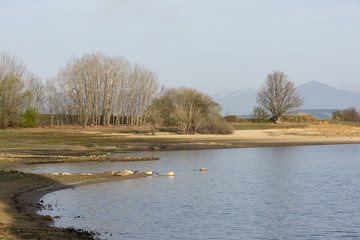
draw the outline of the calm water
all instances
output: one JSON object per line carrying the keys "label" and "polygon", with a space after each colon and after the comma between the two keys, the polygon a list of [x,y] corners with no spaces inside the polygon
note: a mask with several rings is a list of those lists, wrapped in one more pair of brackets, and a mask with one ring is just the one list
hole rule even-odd
{"label": "calm water", "polygon": [[[44,202],[54,205],[53,211],[45,210],[41,214],[61,217],[55,220],[55,226],[64,227],[72,226],[100,232],[103,239],[323,239],[360,239],[360,145],[335,145],[331,146],[287,147],[173,152],[141,153],[142,157],[154,154],[161,157],[160,161],[145,162],[45,165],[31,166],[27,169],[36,172],[102,172],[106,170],[126,169],[143,171],[152,170],[164,174],[172,170],[176,173],[176,177],[162,177],[156,176],[80,187],[73,190],[69,189],[51,193],[43,197]],[[201,167],[207,167],[207,172],[192,171]]]}

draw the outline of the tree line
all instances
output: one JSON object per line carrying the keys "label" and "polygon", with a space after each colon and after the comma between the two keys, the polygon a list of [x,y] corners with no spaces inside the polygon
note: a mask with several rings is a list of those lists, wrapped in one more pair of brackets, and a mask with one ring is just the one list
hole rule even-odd
{"label": "tree line", "polygon": [[85,54],[80,58],[71,59],[65,66],[58,71],[57,76],[49,79],[43,84],[40,78],[27,70],[22,62],[16,58],[5,53],[0,53],[0,128],[23,126],[27,127],[41,125],[55,126],[68,125],[90,126],[95,125],[132,125],[150,124],[154,135],[160,124],[176,126],[180,134],[211,133],[221,134],[233,132],[233,128],[220,116],[221,106],[213,101],[210,96],[190,88],[180,87],[160,90],[160,85],[157,75],[149,69],[139,64],[132,64],[127,60],[121,57],[111,57],[98,53]]}
{"label": "tree line", "polygon": [[[198,133],[231,133],[234,129],[220,116],[221,106],[213,101],[211,97],[194,89],[182,87],[159,90],[160,86],[157,75],[152,71],[144,66],[137,64],[133,64],[121,57],[110,57],[100,53],[85,54],[80,58],[71,59],[64,67],[60,69],[56,76],[43,83],[39,77],[28,71],[20,60],[6,53],[0,53],[0,128],[22,126],[53,125],[79,125],[84,127],[94,125],[138,125],[149,122],[154,135],[159,124],[177,126],[179,133],[193,134]],[[294,109],[302,106],[304,101],[286,75],[280,71],[274,71],[266,76],[264,85],[258,90],[256,101],[260,105],[255,107],[253,117],[256,119],[263,120],[269,117],[276,123],[280,123],[283,115]],[[358,121],[359,116],[355,114],[352,108],[341,112],[341,116],[345,119],[352,114],[352,121]]]}
{"label": "tree line", "polygon": [[[20,60],[6,53],[0,53],[0,128],[23,126],[34,126],[39,124],[58,125],[68,124],[85,126],[96,125],[139,125],[145,121],[145,112],[159,90],[159,83],[157,75],[149,69],[139,64],[132,64],[127,60],[121,57],[109,57],[99,53],[86,54],[80,58],[70,60],[58,73],[56,77],[48,80],[43,84],[40,78],[28,71]],[[42,118],[41,114],[47,116]]]}

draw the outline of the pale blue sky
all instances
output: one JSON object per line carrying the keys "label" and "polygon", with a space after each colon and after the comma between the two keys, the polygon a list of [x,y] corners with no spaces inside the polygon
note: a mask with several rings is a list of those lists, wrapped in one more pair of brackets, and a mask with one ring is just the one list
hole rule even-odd
{"label": "pale blue sky", "polygon": [[115,55],[124,57],[133,62],[141,63],[157,73],[161,83],[168,87],[186,86],[210,93],[226,90],[236,90],[248,87],[258,88],[264,81],[267,74],[275,69],[284,71],[296,85],[315,80],[320,81],[338,88],[360,90],[360,0],[0,0],[0,51],[5,51],[23,60],[28,69],[44,79],[56,75],[58,70],[66,64],[71,57],[80,57],[85,53],[99,51],[110,56]]}

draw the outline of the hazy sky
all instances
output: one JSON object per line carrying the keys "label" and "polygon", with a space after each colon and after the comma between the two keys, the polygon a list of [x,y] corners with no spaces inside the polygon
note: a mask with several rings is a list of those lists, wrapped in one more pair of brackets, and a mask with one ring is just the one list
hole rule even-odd
{"label": "hazy sky", "polygon": [[296,85],[315,80],[343,89],[360,90],[360,0],[100,0],[0,0],[0,49],[23,60],[28,69],[44,79],[54,76],[72,57],[80,57],[85,53],[98,51],[110,56],[122,56],[131,61],[143,64],[158,74],[160,82],[168,87],[186,86],[210,93],[226,90],[236,90],[248,87],[258,88],[264,81],[267,74],[275,69],[284,71]]}

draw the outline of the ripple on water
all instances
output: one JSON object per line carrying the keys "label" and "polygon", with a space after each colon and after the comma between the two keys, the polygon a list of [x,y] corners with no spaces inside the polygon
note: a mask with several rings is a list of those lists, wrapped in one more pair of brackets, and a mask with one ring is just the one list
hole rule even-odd
{"label": "ripple on water", "polygon": [[[41,214],[61,217],[55,220],[55,226],[73,226],[101,232],[104,239],[343,239],[360,239],[360,176],[359,172],[360,166],[359,145],[336,145],[329,146],[288,147],[169,152],[156,153],[162,160],[151,162],[122,163],[72,164],[57,166],[41,166],[33,171],[82,172],[102,172],[106,170],[129,169],[143,171],[153,170],[162,173],[174,171],[176,176],[172,178],[156,176],[80,187],[74,190],[68,189],[48,194],[43,197],[44,202],[56,205],[53,211],[43,210]],[[206,166],[207,172],[191,171]]]}

